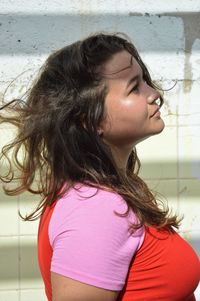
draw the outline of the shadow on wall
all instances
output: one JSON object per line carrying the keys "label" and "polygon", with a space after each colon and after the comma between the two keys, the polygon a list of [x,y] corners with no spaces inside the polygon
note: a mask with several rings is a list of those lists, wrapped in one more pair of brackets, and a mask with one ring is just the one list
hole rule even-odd
{"label": "shadow on wall", "polygon": [[33,242],[28,244],[25,242],[19,245],[16,240],[16,244],[8,245],[4,244],[4,245],[0,247],[0,267],[1,265],[0,274],[0,287],[6,286],[8,281],[18,281],[19,276],[20,274],[20,281],[28,282],[30,281],[29,287],[31,287],[31,281],[37,278],[41,278],[40,273],[38,268],[37,257],[36,243]]}
{"label": "shadow on wall", "polygon": [[[31,287],[31,281],[37,279],[41,278],[37,262],[37,258],[36,243],[28,244],[28,245],[24,242],[20,247],[20,261],[18,267],[19,248],[18,244],[10,246],[5,245],[1,246],[0,251],[0,267],[1,265],[0,274],[0,279],[1,287],[3,288],[5,282],[5,284],[9,281],[17,281],[19,274],[20,276],[20,281],[25,281],[29,283],[29,287]],[[200,256],[200,238],[191,241],[191,245],[196,249],[196,253],[197,251]]]}
{"label": "shadow on wall", "polygon": [[[43,53],[48,53],[53,50],[62,47],[67,44],[91,33],[102,30],[112,32],[118,31],[126,33],[132,37],[137,46],[144,51],[151,52],[167,52],[171,51],[176,53],[183,50],[184,46],[186,52],[190,52],[195,39],[200,38],[200,29],[199,25],[200,13],[195,13],[189,12],[185,13],[177,12],[165,14],[143,14],[129,11],[131,12],[122,15],[106,14],[93,14],[89,15],[85,14],[73,15],[68,14],[58,15],[53,15],[49,14],[39,15],[1,14],[0,19],[0,38],[2,42],[0,46],[0,55],[19,54],[30,54],[37,55]],[[179,42],[182,38],[182,43]]]}
{"label": "shadow on wall", "polygon": [[[167,182],[167,198],[177,196],[177,193],[182,193],[183,189],[179,192],[172,189],[171,190],[172,186],[177,185],[177,181],[187,183],[187,181],[193,181],[198,183],[200,179],[200,162],[195,160],[191,163],[190,161],[178,162],[166,161],[146,162],[141,162],[140,177],[146,182],[151,184],[151,188],[160,191],[159,185],[163,182]],[[190,190],[189,196],[195,199],[197,198],[199,201],[200,195],[200,188],[198,184],[197,189]],[[1,186],[5,184],[1,182],[0,185],[0,203],[3,202],[4,197],[4,193]],[[8,170],[5,166],[0,165],[2,175],[6,174]],[[196,173],[196,167],[193,174],[193,169],[194,165],[199,167],[199,174]],[[10,200],[11,202],[15,200],[15,197],[10,196]],[[6,184],[12,187],[16,184]],[[187,187],[185,187],[184,192],[187,192]]]}

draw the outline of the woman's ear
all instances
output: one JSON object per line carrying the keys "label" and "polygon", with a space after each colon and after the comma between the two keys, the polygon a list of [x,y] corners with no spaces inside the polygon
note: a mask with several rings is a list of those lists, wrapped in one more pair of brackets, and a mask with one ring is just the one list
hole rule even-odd
{"label": "woman's ear", "polygon": [[100,137],[106,134],[108,126],[109,126],[108,124],[108,120],[104,118],[100,123],[97,128],[97,132]]}
{"label": "woman's ear", "polygon": [[103,129],[101,128],[99,128],[98,127],[97,132],[99,136],[103,136]]}

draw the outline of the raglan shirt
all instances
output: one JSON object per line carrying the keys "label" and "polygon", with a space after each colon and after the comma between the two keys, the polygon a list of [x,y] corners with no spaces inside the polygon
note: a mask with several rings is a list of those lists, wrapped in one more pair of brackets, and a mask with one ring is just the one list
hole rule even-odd
{"label": "raglan shirt", "polygon": [[121,291],[124,285],[130,262],[134,254],[142,244],[144,236],[144,230],[142,227],[134,233],[130,230],[131,224],[139,223],[131,210],[127,217],[119,216],[126,213],[127,209],[127,205],[119,195],[106,191],[84,186],[78,190],[72,189],[68,194],[66,198],[59,200],[54,210],[49,226],[49,237],[53,252],[51,267],[51,271],[85,283],[106,289]]}
{"label": "raglan shirt", "polygon": [[45,285],[46,294],[49,301],[52,301],[51,280],[50,272],[54,272],[81,282],[101,288],[112,290],[121,291],[118,300],[123,301],[195,301],[194,291],[198,284],[200,276],[200,264],[197,256],[189,244],[175,232],[171,233],[168,231],[144,226],[133,232],[129,226],[139,221],[131,209],[126,217],[127,205],[121,196],[113,192],[77,184],[74,188],[70,189],[65,195],[51,206],[46,208],[41,218],[38,235],[38,259],[41,272]]}

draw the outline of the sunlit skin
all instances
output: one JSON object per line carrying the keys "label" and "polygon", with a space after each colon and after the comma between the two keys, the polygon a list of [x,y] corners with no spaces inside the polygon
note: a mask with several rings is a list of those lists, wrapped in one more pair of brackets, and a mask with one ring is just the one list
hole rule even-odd
{"label": "sunlit skin", "polygon": [[142,69],[133,56],[125,50],[116,54],[103,66],[101,71],[105,75],[108,87],[108,93],[105,100],[105,110],[106,116],[99,129],[102,134],[104,141],[110,146],[115,159],[120,168],[125,168],[131,151],[136,144],[153,135],[160,133],[164,128],[164,123],[160,116],[159,108],[158,101],[159,103],[160,93],[151,87],[144,81]]}

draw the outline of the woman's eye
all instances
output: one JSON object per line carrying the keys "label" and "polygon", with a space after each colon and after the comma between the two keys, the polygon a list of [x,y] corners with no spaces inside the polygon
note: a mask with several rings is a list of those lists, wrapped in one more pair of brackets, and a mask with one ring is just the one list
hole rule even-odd
{"label": "woman's eye", "polygon": [[139,88],[139,85],[137,84],[131,89],[130,93],[134,92],[138,92]]}

